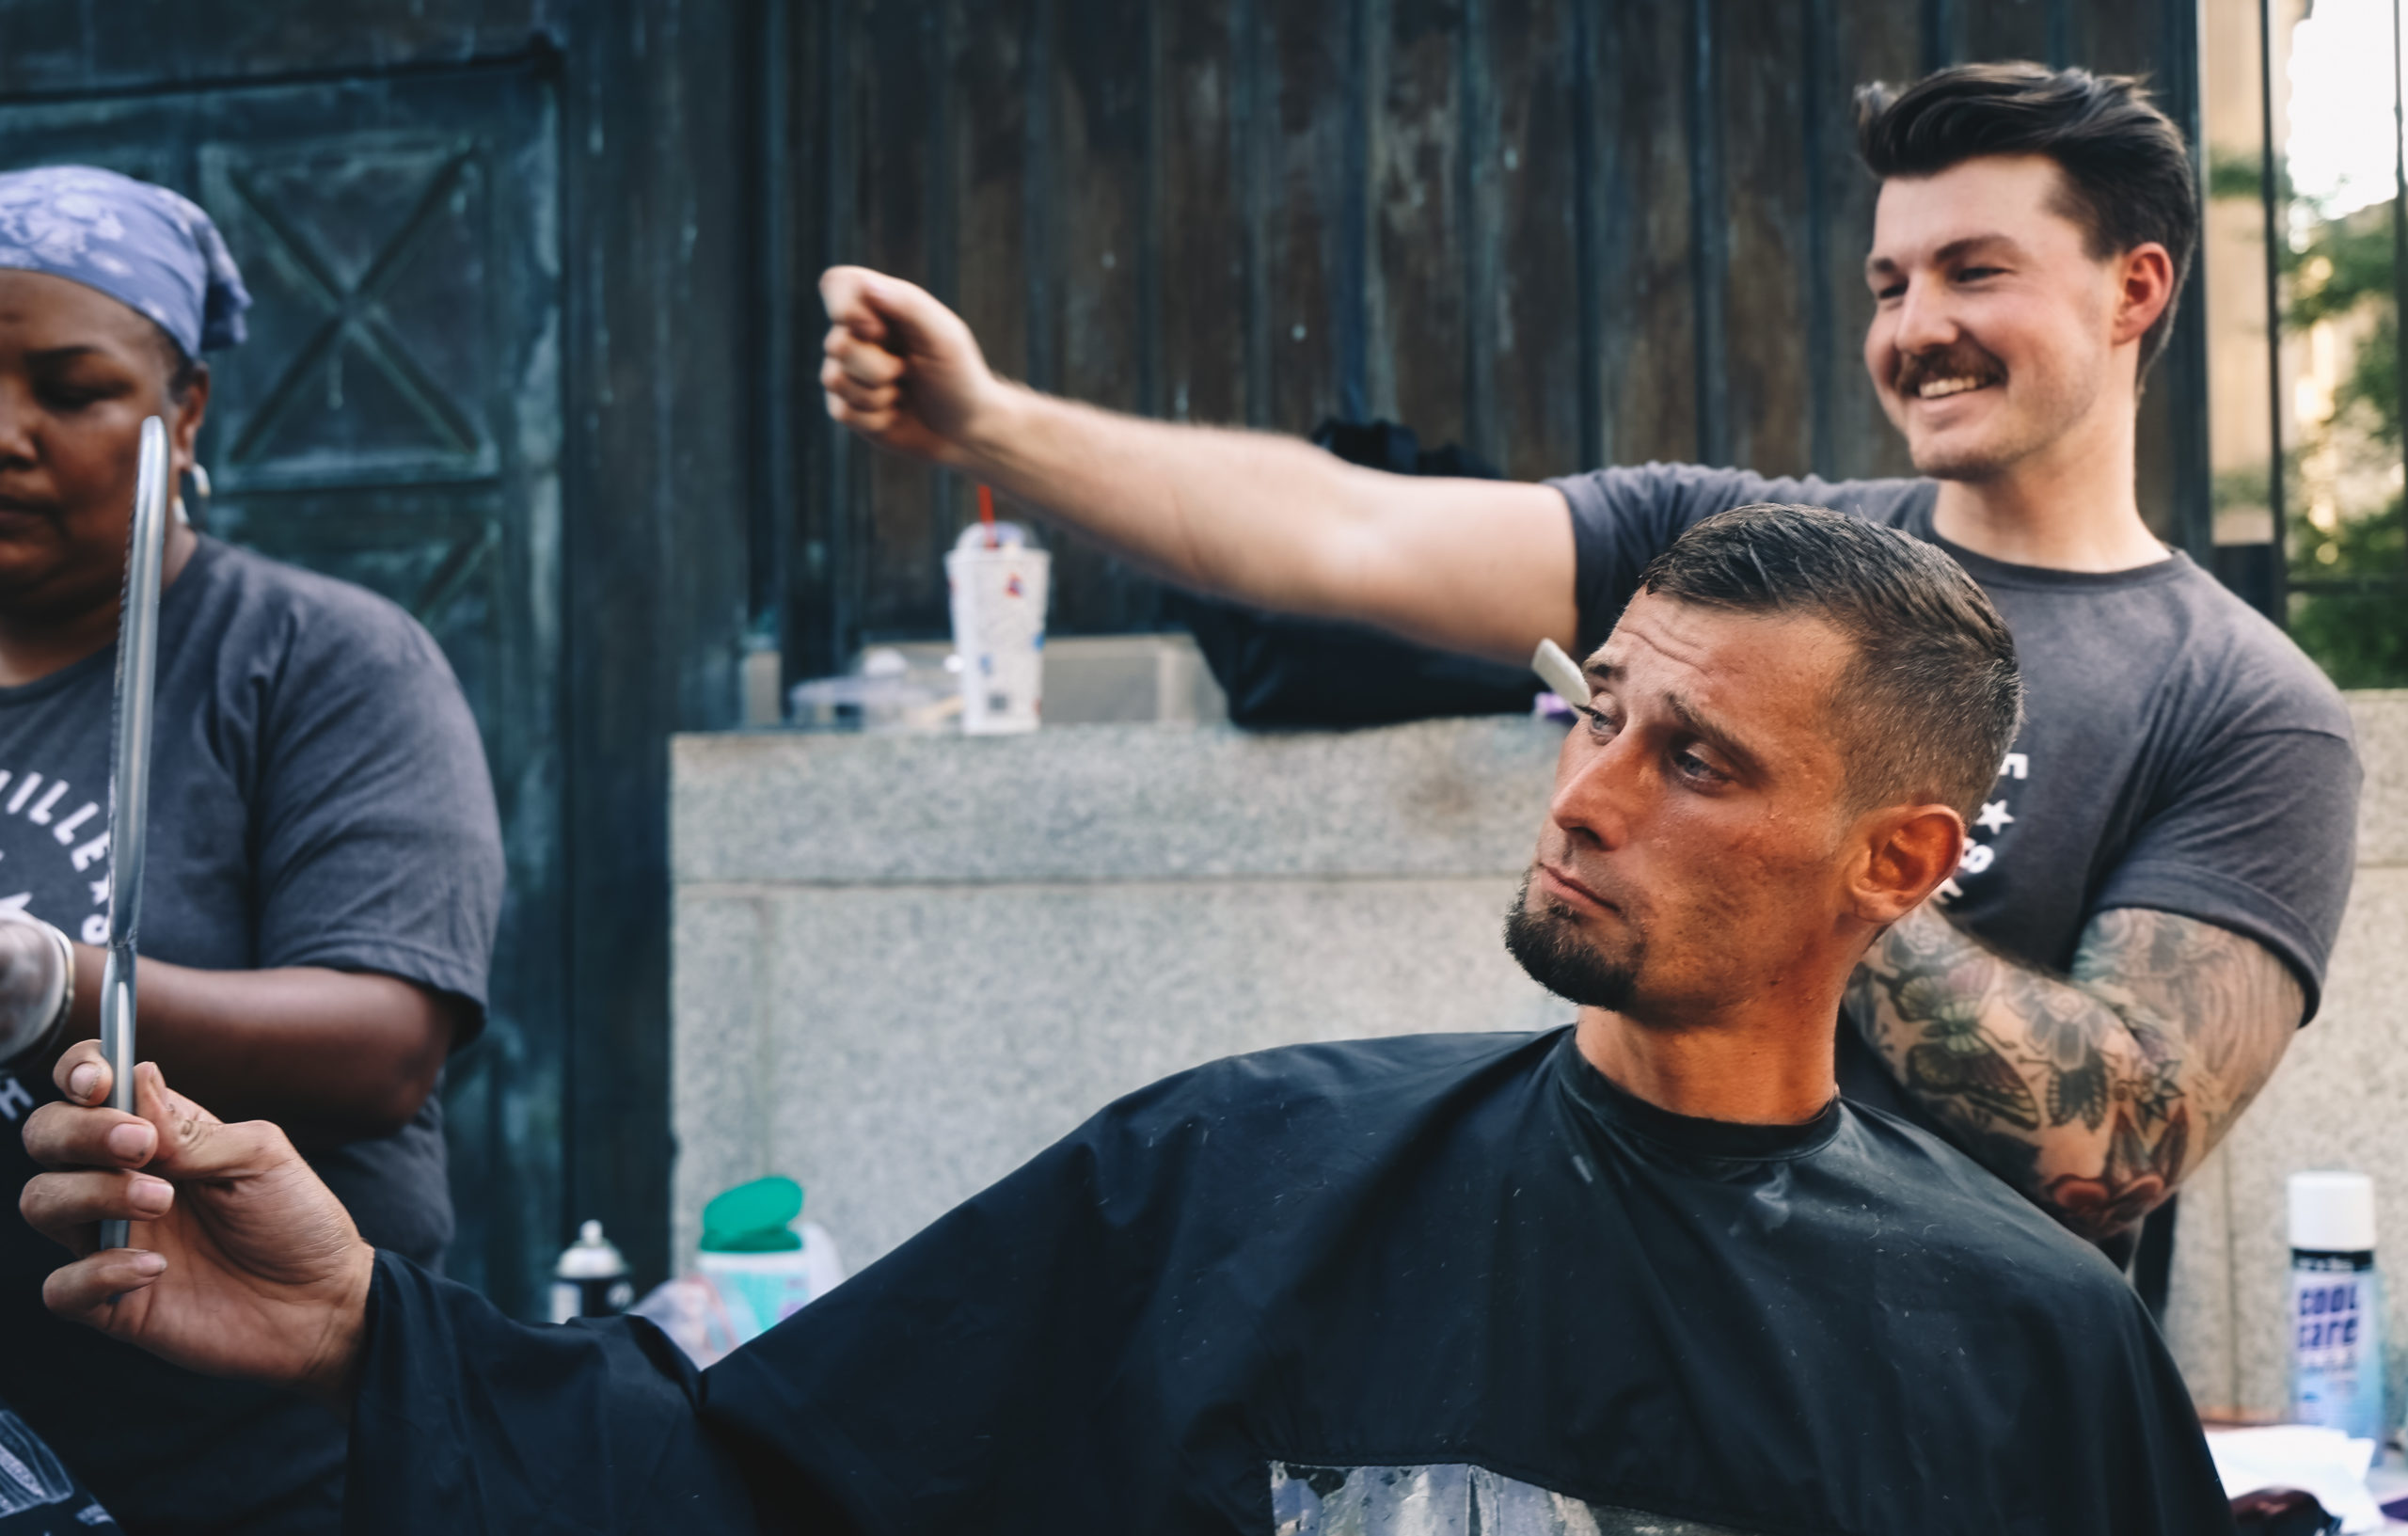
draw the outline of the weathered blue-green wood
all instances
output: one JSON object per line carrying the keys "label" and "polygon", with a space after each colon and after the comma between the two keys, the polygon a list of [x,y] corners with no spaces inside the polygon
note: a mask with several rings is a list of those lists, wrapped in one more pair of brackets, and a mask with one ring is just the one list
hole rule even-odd
{"label": "weathered blue-green wood", "polygon": [[[246,449],[226,517],[340,512],[347,542],[323,558],[430,608],[504,755],[523,765],[502,787],[516,882],[500,959],[503,987],[517,987],[522,1053],[504,1062],[500,1036],[454,1082],[464,1269],[483,1261],[484,1284],[514,1310],[538,1304],[542,1275],[578,1218],[601,1217],[646,1286],[668,1271],[668,918],[665,736],[734,723],[752,571],[773,611],[786,591],[858,606],[862,582],[833,583],[830,546],[788,538],[791,487],[812,500],[865,460],[822,435],[789,458],[796,408],[816,415],[816,277],[828,198],[848,198],[858,180],[838,156],[764,153],[763,125],[781,119],[816,135],[831,116],[818,94],[791,88],[832,36],[835,7],[793,0],[0,0],[0,115],[55,111],[87,126],[73,152],[204,190],[197,140],[141,103],[309,103],[274,129],[292,147],[371,130],[404,132],[412,154],[463,134],[551,145],[550,169],[507,156],[482,163],[465,218],[486,220],[480,280],[515,325],[546,309],[523,286],[532,274],[553,284],[556,325],[524,360],[557,367],[560,411],[550,426],[444,397],[459,365],[484,369],[487,394],[518,390],[524,339],[486,325],[481,362],[448,352],[484,321],[429,309],[404,281],[387,303],[414,305],[407,362],[378,361],[353,325],[341,344],[344,409],[384,389],[383,425],[327,423],[324,441],[397,483],[313,484],[320,450],[293,447],[294,419],[267,424]],[[532,507],[562,530],[548,586],[514,534],[486,548],[466,536]],[[556,669],[547,680],[510,670],[513,615],[556,626]],[[320,209],[331,245],[372,236],[388,208]],[[54,158],[71,148],[63,128],[48,137],[0,136],[0,158]],[[556,508],[528,499],[546,454],[557,460]],[[332,359],[289,398],[327,397]],[[767,218],[770,187],[811,218]],[[467,260],[443,214],[423,232]],[[543,880],[525,873],[546,837],[558,842]],[[504,1069],[519,1089],[495,1095],[477,1074]],[[549,827],[517,813],[549,796]]]}
{"label": "weathered blue-green wood", "polygon": [[217,219],[256,298],[248,344],[214,357],[211,411],[198,449],[216,488],[211,530],[245,546],[369,586],[407,608],[442,643],[482,727],[505,828],[510,878],[485,1037],[454,1059],[445,1091],[460,1233],[449,1260],[455,1275],[523,1305],[530,1257],[560,1227],[564,985],[561,903],[561,323],[556,112],[550,82],[525,66],[386,79],[155,93],[0,107],[0,142],[9,162],[100,161],[179,188]]}
{"label": "weathered blue-green wood", "polygon": [[[1050,348],[1058,361],[1058,386],[1067,393],[1120,410],[1158,414],[1159,296],[1156,291],[1160,230],[1152,205],[1159,157],[1153,132],[1154,39],[1148,8],[1116,0],[1053,0],[1059,14],[1052,87],[1038,108],[1050,113],[1056,174],[1051,179],[1048,251],[1061,302],[1039,321],[1054,327]],[[1097,632],[1154,628],[1164,623],[1158,588],[1093,545],[1060,541],[1054,566],[1064,588],[1054,611],[1067,628]],[[973,262],[977,253],[963,249],[958,259]]]}
{"label": "weathered blue-green wood", "polygon": [[531,39],[564,26],[570,14],[598,10],[584,0],[343,0],[340,5],[284,0],[6,0],[0,7],[0,98],[92,94],[227,84],[304,74],[347,75],[450,66],[527,54]]}
{"label": "weathered blue-green wood", "polygon": [[[565,1219],[604,1218],[644,1286],[669,1269],[669,944],[667,733],[734,725],[740,695],[736,670],[747,624],[748,514],[761,479],[748,451],[759,410],[755,349],[768,312],[752,256],[765,204],[749,150],[762,7],[746,0],[586,0],[571,8],[562,40],[566,446],[564,453],[567,925],[570,960],[564,1098]],[[801,344],[816,357],[820,325]]]}
{"label": "weathered blue-green wood", "polygon": [[[1305,432],[1323,414],[1378,412],[1484,451],[1525,479],[1656,456],[1726,460],[1778,472],[1897,473],[1909,468],[1859,361],[1869,305],[1861,273],[1874,191],[1852,159],[1852,89],[1969,57],[2028,56],[2147,73],[2179,121],[2195,118],[2196,20],[2186,0],[1370,0],[1292,7],[1267,0],[952,0],[898,16],[894,0],[819,0],[789,76],[800,102],[832,103],[816,127],[796,127],[790,158],[822,166],[797,250],[885,261],[958,297],[1002,369],[1035,384],[1124,408]],[[868,634],[944,632],[940,555],[967,514],[967,488],[940,474],[863,460],[801,399],[788,452],[824,468],[780,534],[801,551],[843,550],[841,570],[791,585],[783,622],[790,660],[837,664]],[[2144,507],[2167,536],[2194,545],[2205,530],[2204,363],[2193,304],[2142,407]],[[1159,611],[1146,579],[1064,536],[1054,613],[1066,630],[1124,628]]]}
{"label": "weathered blue-green wood", "polygon": [[1858,477],[1909,474],[1912,471],[1903,443],[1890,426],[1861,360],[1861,343],[1875,309],[1862,268],[1878,188],[1854,157],[1853,89],[1863,80],[1904,82],[1920,73],[1919,40],[1911,29],[1898,27],[1895,0],[1811,0],[1808,43],[1815,68],[1811,123],[1819,151],[1812,170],[1821,221],[1822,285],[1828,310],[1828,350],[1818,354],[1815,393],[1824,435],[1817,438],[1816,466],[1825,474]]}

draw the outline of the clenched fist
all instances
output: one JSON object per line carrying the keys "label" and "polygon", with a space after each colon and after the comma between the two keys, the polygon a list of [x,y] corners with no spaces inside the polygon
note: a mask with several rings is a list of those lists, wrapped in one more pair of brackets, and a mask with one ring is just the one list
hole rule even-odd
{"label": "clenched fist", "polygon": [[974,451],[984,426],[1005,407],[1013,390],[991,373],[973,334],[958,315],[914,284],[860,267],[839,265],[822,274],[819,287],[831,322],[820,375],[830,417],[880,447],[959,467]]}

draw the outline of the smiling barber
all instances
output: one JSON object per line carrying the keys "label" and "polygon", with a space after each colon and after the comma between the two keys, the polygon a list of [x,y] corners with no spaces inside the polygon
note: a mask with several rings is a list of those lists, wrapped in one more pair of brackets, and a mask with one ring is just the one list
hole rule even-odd
{"label": "smiling barber", "polygon": [[[209,538],[175,517],[166,538],[139,991],[142,1053],[217,1101],[283,1126],[375,1243],[438,1265],[452,1227],[436,1085],[446,1056],[480,1030],[503,875],[495,800],[476,729],[452,672],[424,629],[385,599]],[[0,1069],[0,1116],[14,1125],[51,1092],[49,1065],[70,1042],[95,1034],[111,861],[106,834],[115,652],[140,422],[166,419],[179,483],[191,466],[211,388],[202,351],[241,341],[248,298],[217,230],[192,202],[114,173],[71,166],[0,175],[0,1030],[14,1056]],[[46,1243],[19,1221],[0,1224],[0,1396],[130,1531],[329,1534],[338,1529],[345,1433],[332,1417],[293,1394],[198,1378],[49,1316],[40,1300]],[[36,1172],[12,1132],[0,1142],[12,1190]]]}
{"label": "smiling barber", "polygon": [[1278,436],[1122,418],[996,379],[962,322],[911,284],[852,267],[827,273],[829,412],[867,439],[974,475],[1175,580],[1271,608],[1364,620],[1442,647],[1521,661],[1544,637],[1586,655],[1610,629],[1648,561],[1709,515],[1750,501],[1812,502],[1896,528],[1946,551],[1981,584],[2010,624],[2030,687],[2030,718],[1971,823],[1961,865],[1929,902],[1869,948],[1841,1028],[1841,1085],[1852,1098],[1940,1130],[2067,1227],[2114,1251],[2230,1129],[2312,1013],[2351,881],[2359,770],[2343,700],[2294,644],[2143,523],[2135,493],[2135,415],[2146,372],[2163,348],[2199,234],[2196,176],[2180,133],[2132,79],[1995,63],[1860,92],[1859,150],[1880,187],[1864,272],[1875,302],[1862,359],[1923,479],[1830,483],[1687,465],[1621,466],[1541,484],[1381,475]]}

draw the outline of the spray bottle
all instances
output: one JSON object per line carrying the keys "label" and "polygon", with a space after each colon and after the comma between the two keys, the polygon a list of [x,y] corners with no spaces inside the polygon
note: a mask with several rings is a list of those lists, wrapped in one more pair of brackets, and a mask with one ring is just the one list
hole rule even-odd
{"label": "spray bottle", "polygon": [[2371,1180],[2363,1174],[2318,1171],[2293,1174],[2289,1181],[2290,1262],[2291,1417],[2298,1422],[2340,1430],[2353,1438],[2372,1439],[2379,1456],[2385,1431],[2382,1294],[2375,1260],[2375,1211]]}
{"label": "spray bottle", "polygon": [[578,1240],[563,1251],[557,1264],[551,1292],[550,1321],[560,1324],[579,1317],[607,1317],[625,1311],[635,1298],[628,1267],[619,1250],[605,1238],[600,1222],[590,1220],[582,1223]]}

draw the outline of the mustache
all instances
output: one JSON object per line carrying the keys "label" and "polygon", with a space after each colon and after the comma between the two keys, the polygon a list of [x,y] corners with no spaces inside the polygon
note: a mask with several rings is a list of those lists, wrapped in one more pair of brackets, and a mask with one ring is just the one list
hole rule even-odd
{"label": "mustache", "polygon": [[1529,895],[1542,867],[1598,902],[1622,913],[1626,920],[1637,921],[1645,904],[1637,892],[1626,889],[1623,883],[1593,868],[1576,868],[1568,852],[1551,856],[1542,853],[1524,873],[1524,895]]}
{"label": "mustache", "polygon": [[1935,379],[1975,377],[1989,383],[2004,377],[2005,370],[1996,357],[1974,342],[1961,340],[1952,345],[1907,355],[1901,358],[1893,379],[1893,388],[1902,395],[1918,396],[1924,385]]}

